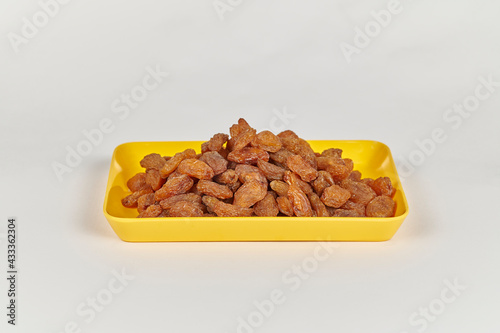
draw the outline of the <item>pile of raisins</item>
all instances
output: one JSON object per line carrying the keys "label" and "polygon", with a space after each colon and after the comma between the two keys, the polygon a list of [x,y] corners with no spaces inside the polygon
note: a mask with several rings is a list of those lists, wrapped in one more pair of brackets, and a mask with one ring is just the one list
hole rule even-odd
{"label": "pile of raisins", "polygon": [[128,180],[127,185],[132,193],[121,201],[126,208],[137,208],[140,217],[194,217],[211,216],[234,217],[265,216],[334,217],[394,217],[396,205],[393,199],[395,192],[389,177],[382,177],[375,179],[365,178],[355,169],[351,159],[343,158],[341,149],[331,148],[316,154],[307,142],[296,135],[293,131],[287,130],[276,135],[269,131],[258,132],[243,119],[239,119],[237,124],[230,126],[230,135],[219,133],[201,145],[201,154],[197,154],[192,148],[171,156],[164,156],[154,153],[145,156],[139,164],[146,170]]}

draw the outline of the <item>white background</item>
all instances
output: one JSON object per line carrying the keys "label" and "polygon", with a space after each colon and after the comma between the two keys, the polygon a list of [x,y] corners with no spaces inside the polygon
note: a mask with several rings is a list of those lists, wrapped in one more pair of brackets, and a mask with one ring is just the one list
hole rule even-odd
{"label": "white background", "polygon": [[[42,10],[37,1],[3,0],[0,5],[0,64],[1,268],[6,272],[6,217],[15,216],[19,222],[18,257],[19,274],[18,326],[6,325],[7,282],[3,277],[0,284],[1,332],[64,332],[67,323],[75,322],[75,332],[238,332],[238,318],[258,317],[254,303],[268,300],[273,289],[282,290],[286,301],[258,326],[241,332],[488,332],[498,332],[500,223],[498,209],[500,185],[499,126],[500,89],[499,85],[464,119],[447,111],[455,104],[472,101],[480,77],[500,82],[500,3],[492,0],[460,1],[401,0],[397,14],[348,60],[341,50],[342,43],[354,44],[356,26],[361,29],[375,18],[369,13],[387,8],[388,1],[232,1],[232,10],[219,14],[211,1],[70,1],[15,50],[8,36],[22,36],[24,16],[30,21]],[[390,147],[400,167],[402,161],[417,161],[402,183],[412,211],[392,241],[377,243],[340,243],[294,292],[282,275],[311,258],[318,243],[126,243],[118,239],[103,216],[102,207],[111,153],[118,144],[131,141],[207,140],[213,133],[224,132],[241,116],[258,129],[285,126],[307,139],[366,139],[382,141]],[[53,162],[65,163],[67,147],[74,149],[86,138],[81,131],[96,129],[103,118],[110,118],[114,126],[81,162],[59,181],[52,167]],[[158,67],[170,75],[123,119],[112,110],[112,103],[141,83],[149,68]],[[104,296],[115,271],[124,271],[135,278],[91,319],[77,313],[77,308],[98,295]],[[428,141],[434,129],[442,129],[446,139],[424,156],[416,142]],[[467,287],[448,304],[440,300],[447,280]],[[409,321],[413,314],[431,305],[440,313],[431,320]],[[294,115],[285,122],[276,121],[276,112]]]}

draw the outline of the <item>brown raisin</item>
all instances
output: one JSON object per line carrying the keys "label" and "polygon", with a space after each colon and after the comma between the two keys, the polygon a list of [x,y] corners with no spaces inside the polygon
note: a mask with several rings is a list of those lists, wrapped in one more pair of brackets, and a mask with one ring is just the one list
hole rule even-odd
{"label": "brown raisin", "polygon": [[210,179],[214,177],[214,172],[212,168],[204,162],[196,159],[185,159],[179,164],[178,169],[179,172],[190,176],[195,178],[202,179]]}
{"label": "brown raisin", "polygon": [[259,159],[267,162],[269,159],[269,154],[265,151],[261,149],[253,147],[245,147],[238,150],[234,150],[229,153],[227,157],[229,161],[233,161],[237,163],[252,164],[256,164]]}
{"label": "brown raisin", "polygon": [[225,199],[233,197],[233,193],[229,187],[225,185],[218,184],[218,183],[207,180],[200,180],[197,184],[196,188],[197,186],[198,191],[204,194],[215,197],[221,199]]}
{"label": "brown raisin", "polygon": [[365,205],[361,203],[357,202],[357,203],[350,200],[349,200],[340,207],[342,209],[350,210],[354,210],[358,212],[360,216],[365,216]]}
{"label": "brown raisin", "polygon": [[286,170],[285,169],[271,163],[260,160],[258,160],[257,163],[258,168],[261,170],[269,181],[278,180],[282,180],[284,174]]}
{"label": "brown raisin", "polygon": [[236,183],[238,180],[238,176],[235,171],[236,170],[230,169],[229,169],[219,175],[216,175],[214,178],[215,181],[220,184],[227,185]]}
{"label": "brown raisin", "polygon": [[203,216],[203,212],[199,204],[188,201],[179,201],[175,203],[174,203],[168,212],[170,217],[199,217]]}
{"label": "brown raisin", "polygon": [[255,138],[256,134],[256,130],[252,128],[248,128],[239,133],[237,137],[235,137],[234,142],[232,146],[232,150],[238,150],[243,148],[250,144],[251,141]]}
{"label": "brown raisin", "polygon": [[392,198],[387,196],[383,195],[377,197],[370,201],[366,207],[366,216],[371,217],[393,217],[395,213],[395,209],[396,205]]}
{"label": "brown raisin", "polygon": [[274,197],[271,193],[268,193],[263,199],[255,204],[254,209],[254,213],[258,216],[270,216],[268,217],[276,216],[279,214],[279,210],[278,206]]}
{"label": "brown raisin", "polygon": [[266,196],[267,192],[267,181],[264,183],[255,180],[251,180],[245,182],[234,194],[234,199],[233,204],[237,206],[242,207],[248,208],[252,206],[256,203],[261,200]]}
{"label": "brown raisin", "polygon": [[144,211],[140,213],[138,217],[141,218],[145,218],[158,217],[162,212],[162,208],[158,205],[154,204],[147,207]]}
{"label": "brown raisin", "polygon": [[361,180],[362,176],[361,172],[357,170],[353,170],[349,175],[348,178],[354,181],[360,182],[359,181]]}
{"label": "brown raisin", "polygon": [[153,192],[153,191],[149,186],[149,188],[141,190],[134,192],[131,194],[122,199],[122,205],[128,208],[136,208],[138,205],[138,199],[142,196]]}
{"label": "brown raisin", "polygon": [[287,166],[294,172],[299,175],[302,180],[306,182],[310,182],[318,177],[318,171],[314,168],[299,155],[291,155],[287,160]]}
{"label": "brown raisin", "polygon": [[314,190],[317,194],[317,195],[321,196],[325,188],[326,188],[334,184],[334,182],[332,176],[327,172],[323,170],[318,171],[318,176],[312,183]]}
{"label": "brown raisin", "polygon": [[166,182],[160,189],[155,192],[155,201],[160,201],[175,195],[186,193],[193,186],[194,182],[192,178],[184,174],[177,177],[171,179]]}
{"label": "brown raisin", "polygon": [[270,155],[270,159],[276,164],[282,166],[286,166],[286,162],[288,158],[289,157],[295,154],[284,148],[283,148],[278,151],[273,153],[268,154]]}
{"label": "brown raisin", "polygon": [[335,217],[364,217],[364,215],[361,215],[358,211],[352,210],[340,209],[336,209],[332,216]]}
{"label": "brown raisin", "polygon": [[156,169],[148,169],[146,173],[146,183],[151,186],[151,188],[155,191],[159,189],[165,183],[166,179],[162,178],[159,171]]}
{"label": "brown raisin", "polygon": [[236,138],[240,133],[248,129],[252,129],[252,127],[248,124],[246,120],[242,118],[241,117],[238,121],[238,123],[231,126],[230,129],[230,134],[232,138]]}
{"label": "brown raisin", "polygon": [[279,209],[282,214],[289,216],[293,216],[294,214],[293,208],[292,204],[290,200],[287,196],[281,196],[277,198],[276,197],[276,201]]}
{"label": "brown raisin", "polygon": [[286,183],[282,181],[272,181],[270,184],[271,189],[275,191],[276,192],[278,196],[282,196],[287,197],[288,193],[289,185]]}
{"label": "brown raisin", "polygon": [[308,197],[311,204],[312,209],[313,209],[318,217],[329,217],[330,215],[324,204],[316,193],[311,193]]}
{"label": "brown raisin", "polygon": [[238,164],[235,169],[235,172],[241,182],[244,183],[248,181],[254,180],[258,181],[262,183],[267,183],[266,177],[265,176],[262,170],[257,167],[251,165],[243,164]]}
{"label": "brown raisin", "polygon": [[161,155],[154,153],[147,155],[140,161],[140,165],[148,170],[151,169],[161,170],[163,166],[164,166],[166,162],[164,158]]}
{"label": "brown raisin", "polygon": [[218,215],[216,216],[223,217],[248,217],[252,216],[253,212],[253,208],[246,208],[238,206],[232,204],[228,204],[221,201],[219,201],[214,205],[213,212]]}
{"label": "brown raisin", "polygon": [[212,168],[214,172],[214,175],[218,175],[222,173],[227,170],[228,161],[216,151],[210,151],[201,155],[200,159],[199,160],[204,162]]}
{"label": "brown raisin", "polygon": [[258,133],[254,138],[251,143],[252,147],[253,146],[272,153],[279,151],[282,147],[282,144],[280,139],[275,135],[271,132],[266,130]]}
{"label": "brown raisin", "polygon": [[364,204],[365,205],[373,199],[376,195],[372,188],[367,185],[360,182],[356,182],[349,179],[346,179],[341,182],[340,186],[345,189],[351,193],[351,201]]}
{"label": "brown raisin", "polygon": [[378,196],[383,195],[390,197],[393,197],[395,193],[395,189],[393,188],[392,183],[389,177],[380,177],[376,179],[375,179],[373,183],[372,182],[371,187],[375,192]]}
{"label": "brown raisin", "polygon": [[304,140],[298,137],[294,132],[290,130],[286,130],[278,134],[283,146],[288,150],[295,154],[302,156],[313,168],[317,168],[316,156],[314,152],[308,143]]}
{"label": "brown raisin", "polygon": [[149,188],[150,187],[146,182],[146,173],[138,173],[135,175],[127,181],[127,186],[130,190],[130,191],[134,192]]}
{"label": "brown raisin", "polygon": [[295,184],[291,184],[288,191],[288,197],[292,205],[294,214],[299,217],[309,217],[313,216],[313,212],[310,201],[304,192]]}
{"label": "brown raisin", "polygon": [[195,158],[196,154],[196,152],[192,149],[186,149],[185,151],[175,154],[172,158],[167,161],[160,171],[161,175],[163,178],[167,178],[172,172],[174,172],[179,165],[184,159]]}
{"label": "brown raisin", "polygon": [[342,149],[334,148],[330,148],[325,150],[321,153],[321,156],[328,157],[334,157],[340,159],[342,158]]}
{"label": "brown raisin", "polygon": [[148,193],[150,194],[146,194],[138,198],[137,203],[137,209],[139,213],[141,213],[149,207],[155,203],[154,197],[154,193]]}
{"label": "brown raisin", "polygon": [[313,193],[313,190],[310,184],[301,180],[299,176],[294,173],[290,171],[286,171],[284,175],[283,180],[290,185],[294,184],[298,186],[306,195]]}
{"label": "brown raisin", "polygon": [[161,207],[165,210],[169,210],[176,202],[182,201],[186,201],[193,202],[199,204],[201,204],[201,196],[193,193],[184,193],[186,194],[181,194],[173,196],[170,197],[163,200],[159,203]]}
{"label": "brown raisin", "polygon": [[323,192],[321,197],[321,201],[326,205],[331,207],[338,208],[342,206],[350,197],[351,195],[349,191],[337,185],[333,185],[326,188]]}
{"label": "brown raisin", "polygon": [[223,146],[227,141],[229,137],[227,134],[219,133],[213,136],[209,141],[202,144],[202,153],[204,153],[210,151],[219,151],[224,148],[223,147]]}

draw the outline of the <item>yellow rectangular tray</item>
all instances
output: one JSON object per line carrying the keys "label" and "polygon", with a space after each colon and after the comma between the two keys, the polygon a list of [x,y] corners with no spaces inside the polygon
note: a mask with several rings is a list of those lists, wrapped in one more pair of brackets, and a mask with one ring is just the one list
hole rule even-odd
{"label": "yellow rectangular tray", "polygon": [[164,156],[170,156],[191,147],[199,152],[202,141],[166,142],[134,142],[122,144],[115,149],[112,158],[104,203],[104,214],[113,229],[122,240],[132,242],[195,241],[384,241],[392,238],[408,214],[408,204],[389,148],[380,142],[359,140],[323,141],[308,141],[315,152],[320,152],[328,148],[339,148],[343,150],[343,156],[353,160],[355,168],[362,172],[363,177],[376,178],[382,176],[390,177],[396,190],[395,199],[397,206],[395,217],[390,218],[318,217],[301,218],[297,217],[237,217],[153,218],[137,218],[137,210],[123,207],[120,200],[130,193],[126,185],[127,180],[137,173],[145,171],[138,162],[147,154],[158,153]]}

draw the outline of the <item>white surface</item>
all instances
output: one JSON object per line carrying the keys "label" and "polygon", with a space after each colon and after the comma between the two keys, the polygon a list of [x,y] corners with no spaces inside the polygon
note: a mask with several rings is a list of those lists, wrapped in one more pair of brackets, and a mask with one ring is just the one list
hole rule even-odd
{"label": "white surface", "polygon": [[[500,81],[500,44],[499,3],[495,1],[400,1],[402,11],[348,63],[340,50],[341,42],[353,44],[355,29],[373,20],[369,12],[387,8],[387,1],[242,1],[220,19],[211,1],[73,1],[63,7],[37,34],[15,52],[7,36],[11,31],[20,35],[24,17],[30,18],[41,9],[36,1],[4,1],[0,5],[1,218],[0,233],[5,233],[7,216],[16,216],[19,222],[19,271],[18,326],[6,325],[5,309],[0,312],[2,332],[62,332],[72,320],[82,332],[237,332],[238,317],[247,318],[256,310],[254,302],[269,299],[272,289],[282,290],[285,300],[254,332],[498,332],[500,225],[498,209],[500,185],[499,87],[455,130],[443,117],[449,108],[474,94],[480,76]],[[175,243],[133,244],[119,241],[101,212],[111,153],[118,144],[130,141],[206,140],[215,132],[226,131],[241,115],[259,130],[284,124],[274,120],[276,111],[285,110],[296,117],[285,125],[306,139],[372,139],[387,143],[398,161],[417,155],[415,141],[430,138],[433,130],[440,127],[447,138],[403,181],[411,213],[392,241],[377,243],[340,243],[297,290],[291,291],[292,283],[281,277],[292,267],[310,259],[318,243]],[[74,148],[85,139],[81,131],[96,128],[103,118],[110,118],[115,128],[59,183],[51,165],[54,161],[64,163],[67,146]],[[170,74],[125,120],[112,110],[112,102],[141,83],[148,67],[158,67]],[[81,303],[103,291],[113,279],[113,269],[136,277],[93,318],[75,312]],[[467,286],[426,328],[408,320],[420,307],[439,306],[446,279]],[[2,309],[7,301],[5,279],[1,278],[0,290]],[[5,239],[1,239],[1,268],[5,272]]]}

